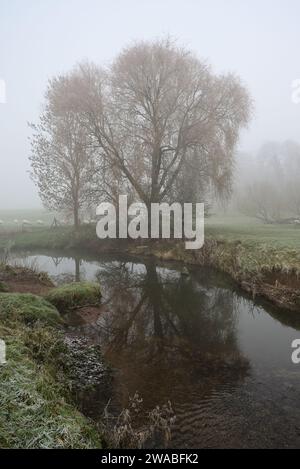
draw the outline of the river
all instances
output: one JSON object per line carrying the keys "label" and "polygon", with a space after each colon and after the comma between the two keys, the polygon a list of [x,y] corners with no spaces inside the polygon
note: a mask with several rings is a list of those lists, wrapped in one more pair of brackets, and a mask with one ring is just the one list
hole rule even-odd
{"label": "river", "polygon": [[[58,283],[76,280],[100,281],[103,293],[103,305],[100,314],[85,321],[73,314],[68,319],[67,333],[87,338],[89,342],[100,345],[106,361],[113,371],[110,392],[114,407],[126,407],[129,397],[138,392],[143,400],[144,412],[170,402],[176,417],[168,446],[175,448],[257,448],[300,447],[300,367],[291,362],[292,341],[300,337],[300,318],[292,314],[272,308],[267,304],[258,304],[238,290],[226,277],[212,270],[194,267],[184,271],[177,263],[160,264],[153,260],[123,258],[116,255],[88,258],[78,253],[72,258],[56,253],[18,255],[14,261],[36,266],[39,270],[46,271]],[[82,410],[97,421],[109,397],[100,385],[82,398]]]}

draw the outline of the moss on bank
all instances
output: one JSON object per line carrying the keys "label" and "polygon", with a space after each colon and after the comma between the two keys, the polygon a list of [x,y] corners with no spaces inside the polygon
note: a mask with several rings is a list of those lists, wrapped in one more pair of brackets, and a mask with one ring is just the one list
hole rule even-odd
{"label": "moss on bank", "polygon": [[5,292],[9,291],[8,290],[8,287],[5,283],[0,281],[0,293]]}
{"label": "moss on bank", "polygon": [[100,437],[93,424],[72,406],[67,384],[63,378],[58,379],[63,370],[63,356],[64,346],[62,334],[57,326],[60,320],[59,314],[55,308],[43,299],[32,295],[0,294],[0,338],[6,341],[7,357],[7,365],[0,365],[0,448],[96,448],[101,446]]}
{"label": "moss on bank", "polygon": [[21,321],[27,324],[32,324],[38,321],[48,325],[53,325],[61,323],[61,318],[56,308],[52,305],[42,298],[31,294],[17,294],[0,293],[0,320],[4,322]]}
{"label": "moss on bank", "polygon": [[75,282],[71,284],[64,285],[60,287],[52,289],[46,296],[47,301],[56,307],[62,314],[67,312],[75,308],[82,307],[89,305],[99,305],[101,298],[101,292],[99,284],[95,283],[83,282]]}

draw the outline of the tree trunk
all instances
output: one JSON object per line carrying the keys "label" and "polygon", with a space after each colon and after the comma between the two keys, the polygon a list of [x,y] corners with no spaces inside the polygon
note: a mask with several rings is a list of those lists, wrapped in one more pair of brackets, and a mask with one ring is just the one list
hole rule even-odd
{"label": "tree trunk", "polygon": [[78,229],[80,224],[79,215],[79,209],[78,204],[75,204],[74,207],[74,227],[77,232]]}

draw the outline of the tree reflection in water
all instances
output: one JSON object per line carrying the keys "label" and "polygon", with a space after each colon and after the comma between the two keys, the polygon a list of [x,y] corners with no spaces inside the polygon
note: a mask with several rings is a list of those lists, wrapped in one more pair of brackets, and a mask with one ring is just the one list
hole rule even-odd
{"label": "tree reflection in water", "polygon": [[152,408],[169,400],[174,403],[184,402],[188,393],[195,393],[200,397],[208,396],[218,386],[225,382],[233,386],[237,384],[246,376],[249,366],[239,351],[236,335],[236,325],[237,311],[235,298],[232,291],[207,285],[192,275],[186,276],[177,271],[158,267],[152,259],[143,265],[130,262],[111,262],[103,264],[96,277],[102,286],[105,300],[103,311],[96,324],[87,324],[77,331],[88,336],[101,345],[107,360],[117,372],[114,384],[114,395],[121,407],[126,405],[128,397],[138,391],[144,399],[146,408]]}

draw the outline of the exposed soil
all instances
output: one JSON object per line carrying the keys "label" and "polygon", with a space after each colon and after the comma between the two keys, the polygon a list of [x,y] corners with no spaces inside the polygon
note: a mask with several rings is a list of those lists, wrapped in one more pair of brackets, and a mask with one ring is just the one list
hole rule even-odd
{"label": "exposed soil", "polygon": [[272,272],[268,272],[264,274],[263,275],[262,282],[275,287],[278,288],[284,287],[295,290],[300,290],[300,278],[296,273],[292,272],[284,272],[275,270]]}
{"label": "exposed soil", "polygon": [[104,306],[100,305],[101,306],[86,306],[78,308],[65,316],[65,321],[71,326],[76,326],[90,324],[95,324],[103,312]]}
{"label": "exposed soil", "polygon": [[[37,273],[29,269],[18,267],[4,266],[0,271],[0,284],[2,288],[2,292],[11,293],[30,293],[39,296],[45,296],[49,291],[55,287],[54,283],[50,279],[45,273]],[[98,306],[88,305],[87,306],[79,307],[73,310],[72,311],[70,324],[74,325],[95,323],[102,312],[104,306],[102,305]]]}
{"label": "exposed soil", "polygon": [[0,281],[5,288],[4,292],[5,291],[9,293],[31,293],[37,295],[45,295],[50,289],[54,287],[53,283],[46,274],[42,273],[37,273],[26,268],[6,266],[2,269],[0,269]]}

